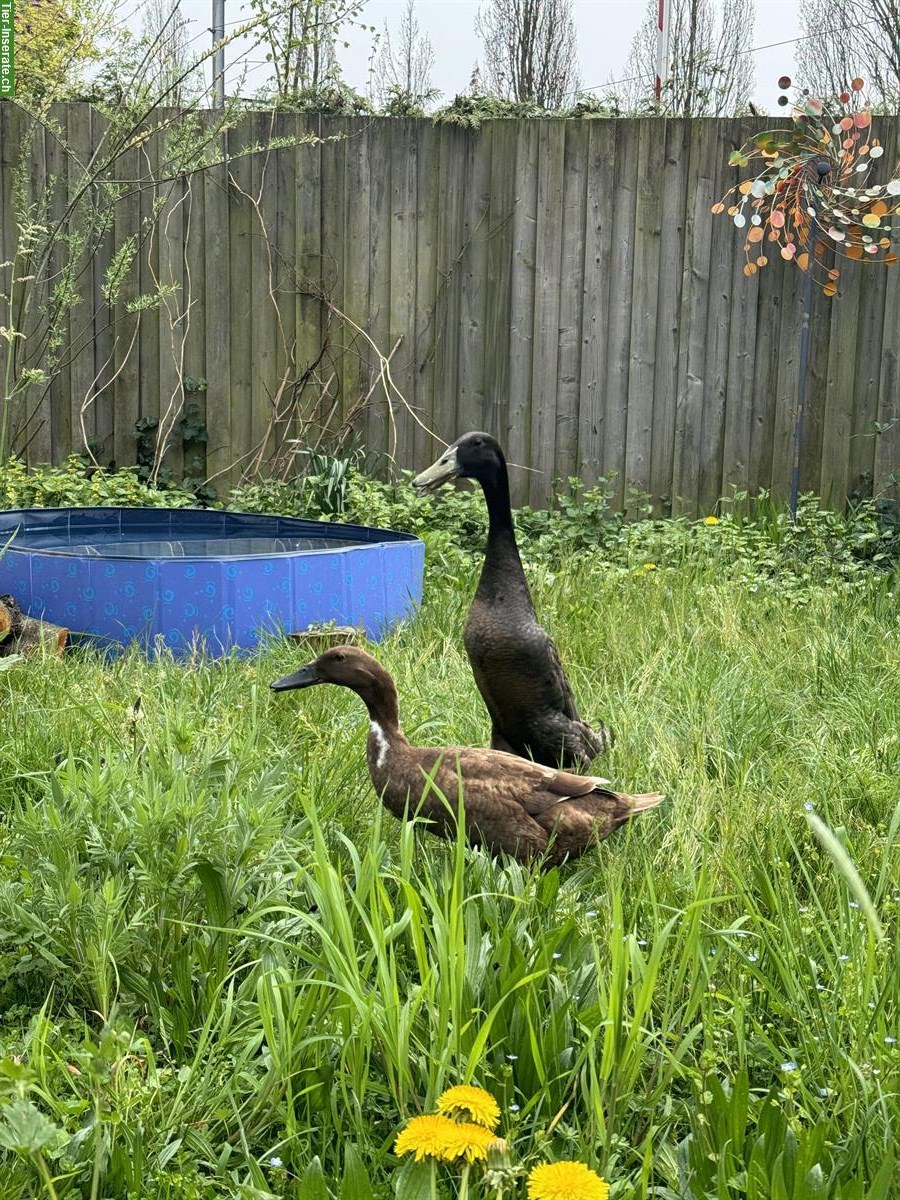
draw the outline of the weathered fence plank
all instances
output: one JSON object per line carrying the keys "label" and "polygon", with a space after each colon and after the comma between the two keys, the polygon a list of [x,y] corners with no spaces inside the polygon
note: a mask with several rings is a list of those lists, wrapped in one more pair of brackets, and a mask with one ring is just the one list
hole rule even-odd
{"label": "weathered fence plank", "polygon": [[[94,328],[93,315],[93,271],[96,265],[92,245],[87,244],[77,257],[74,287],[79,299],[69,312],[70,363],[69,370],[73,449],[81,453],[96,434],[96,425],[92,402],[93,382],[95,373],[93,347]],[[72,103],[66,106],[69,111],[67,142],[73,154],[67,156],[70,200],[74,199],[76,190],[83,186],[85,164],[89,162],[95,135],[91,127],[93,114],[84,105]],[[77,228],[88,223],[91,198],[89,193],[82,198],[69,223],[70,232],[77,237]],[[48,161],[48,178],[51,173]]]}
{"label": "weathered fence plank", "polygon": [[565,122],[564,126],[565,140],[564,183],[561,219],[561,259],[558,271],[568,285],[560,290],[554,475],[564,480],[578,473],[579,385],[581,370],[581,316],[584,303],[586,185],[590,144],[590,123]]}
{"label": "weathered fence plank", "polygon": [[826,502],[841,501],[849,492],[850,438],[853,431],[852,414],[855,398],[856,353],[848,352],[852,348],[843,344],[841,329],[859,329],[859,317],[861,280],[859,271],[849,269],[842,272],[837,296],[830,301],[825,297],[817,295],[814,300],[826,311],[820,312],[818,320],[831,322],[828,365],[828,390],[826,404],[819,490]]}
{"label": "weathered fence plank", "polygon": [[634,256],[631,294],[625,442],[625,483],[645,493],[649,489],[654,408],[654,381],[656,370],[656,337],[658,318],[662,189],[659,185],[660,165],[664,158],[665,123],[652,118],[639,121],[637,174],[635,192]]}
{"label": "weathered fence plank", "polygon": [[516,124],[510,120],[491,123],[491,174],[489,194],[487,265],[483,354],[484,366],[485,407],[482,419],[483,429],[505,441],[510,403],[509,373],[510,353],[512,238],[516,203],[515,182]]}
{"label": "weathered fence plank", "polygon": [[234,467],[232,477],[244,471],[252,457],[254,445],[252,423],[252,302],[251,295],[253,263],[252,244],[253,217],[248,196],[251,189],[251,153],[252,135],[248,128],[234,128],[228,132],[229,177],[228,236],[230,247],[230,302],[229,329],[232,447],[240,452],[233,455]]}
{"label": "weathered fence plank", "polygon": [[[900,268],[896,265],[887,277],[883,313],[883,334],[879,368],[879,379],[875,419],[879,425],[874,429],[873,489],[875,495],[885,495],[900,501],[900,289],[896,273]],[[881,133],[885,151],[882,161],[896,163],[900,154],[900,121],[895,120]]]}
{"label": "weathered fence plank", "polygon": [[624,507],[627,492],[626,473],[626,447],[628,412],[628,382],[630,362],[632,325],[631,321],[638,152],[639,129],[631,131],[620,125],[617,130],[614,170],[612,249],[610,268],[612,289],[608,316],[605,397],[605,427],[603,472],[615,474],[614,502],[617,507]]}
{"label": "weathered fence plank", "polygon": [[[369,270],[367,302],[361,320],[374,344],[386,359],[391,350],[390,338],[391,244],[391,156],[374,127],[369,125],[364,135],[367,144],[370,169],[370,195],[368,257]],[[395,455],[398,450],[394,412],[398,404],[394,395],[387,396],[378,356],[369,344],[359,347],[367,367],[358,398],[361,402],[371,393],[365,417],[367,449],[378,456],[374,460],[378,469],[384,469],[386,455]]]}
{"label": "weathered fence plank", "polygon": [[545,500],[552,491],[555,460],[559,370],[558,366],[561,290],[559,283],[562,243],[563,180],[565,143],[565,122],[556,120],[543,122],[539,128],[535,262],[535,296],[534,303],[531,426],[531,446],[529,500],[535,507]]}
{"label": "weathered fence plank", "polygon": [[[115,248],[114,228],[107,228],[101,235],[92,263],[93,352],[94,380],[92,406],[97,461],[106,464],[112,458],[115,421],[113,390],[110,385],[114,368],[114,329],[111,310],[105,293],[108,272]],[[91,114],[92,136],[92,155],[99,157],[104,151],[110,122],[95,109]],[[202,227],[198,233],[198,241],[203,237]]]}
{"label": "weathered fence plank", "polygon": [[339,429],[348,404],[342,388],[342,364],[344,333],[333,314],[333,309],[344,310],[345,247],[347,240],[345,228],[345,208],[348,203],[364,203],[368,208],[368,196],[352,197],[347,194],[344,174],[347,138],[350,130],[349,118],[339,117],[327,121],[320,119],[320,131],[323,138],[321,149],[321,217],[319,283],[323,300],[323,340],[327,337],[328,349],[322,365],[323,385],[327,385],[322,407],[323,416],[327,416],[332,428]]}
{"label": "weathered fence plank", "polygon": [[613,171],[616,139],[615,122],[591,121],[586,185],[585,250],[581,331],[582,346],[579,397],[578,474],[586,482],[595,482],[605,469],[604,444],[606,426],[604,402],[610,304],[614,301],[616,290],[610,268],[612,249]]}
{"label": "weathered fence plank", "polygon": [[[164,154],[164,133],[155,133],[137,150],[136,171],[130,186],[136,188],[142,226],[137,231],[136,263],[139,294],[149,300],[160,298],[141,309],[139,338],[136,346],[138,367],[137,396],[138,418],[159,419],[171,399],[172,390],[165,394],[166,384],[171,382],[172,375],[165,370],[165,359],[170,356],[170,326],[168,318],[172,305],[179,302],[178,296],[161,297],[161,266],[168,261],[170,229],[166,225],[172,214],[171,183],[164,182],[156,186],[151,181],[159,175],[160,153]],[[155,432],[147,431],[148,440],[155,442],[161,431],[158,426]],[[136,437],[133,427],[130,436]]]}
{"label": "weathered fence plank", "polygon": [[[277,246],[275,242],[277,186],[276,150],[260,149],[250,155],[250,196],[249,207],[252,268],[250,284],[252,364],[251,375],[251,465],[259,464],[262,469],[268,464],[272,447],[270,435],[277,387],[276,364],[279,313],[276,306]],[[255,146],[267,146],[275,132],[270,114],[256,114],[252,121],[252,141]]]}
{"label": "weathered fence plank", "polygon": [[395,403],[395,414],[398,464],[405,467],[415,442],[416,367],[416,272],[418,150],[414,122],[408,119],[396,119],[391,129],[390,216],[390,253],[388,298],[389,312],[387,353],[400,341],[392,362],[391,375],[404,400]]}
{"label": "weathered fence plank", "polygon": [[231,349],[231,242],[229,225],[230,187],[227,157],[229,136],[224,134],[216,139],[215,148],[221,162],[203,173],[202,179],[206,236],[202,240],[204,251],[203,274],[198,282],[205,308],[206,350],[205,376],[207,380],[205,399],[207,431],[207,470],[219,492],[226,492],[233,478],[231,467],[233,460]]}
{"label": "weathered fence plank", "polygon": [[[199,381],[206,378],[206,323],[207,313],[204,284],[205,266],[205,241],[203,234],[205,227],[205,193],[203,176],[189,176],[185,182],[184,247],[184,301],[187,324],[183,370],[186,384],[189,379],[196,381],[193,390],[187,390],[185,397],[187,404],[195,404],[200,422],[205,426],[207,419],[206,393]],[[184,444],[184,471],[190,477],[203,477],[206,472],[206,448],[201,443]],[[175,434],[183,439],[183,434],[179,426]]]}
{"label": "weathered fence plank", "polygon": [[[713,500],[723,493],[728,496],[736,490],[745,490],[749,483],[749,457],[753,405],[754,351],[759,300],[758,295],[760,272],[748,276],[743,273],[747,264],[740,238],[734,237],[729,336],[727,351],[722,440],[723,450],[720,479],[713,475]],[[750,129],[742,122],[732,136],[739,145],[750,135]]]}
{"label": "weathered fence plank", "polygon": [[[741,240],[728,221],[719,219],[713,223],[710,245],[710,283],[707,299],[707,320],[706,359],[703,384],[703,410],[699,449],[698,508],[701,513],[711,513],[721,492],[721,478],[724,441],[724,429],[729,362],[729,342],[732,314],[734,257],[741,254]],[[731,123],[714,123],[717,134],[713,161],[717,166],[726,159],[735,141],[739,144],[745,130],[736,135]],[[708,212],[712,202],[718,198],[718,188],[714,182],[711,192],[705,194]]]}
{"label": "weathered fence plank", "polygon": [[[516,204],[513,220],[509,354],[509,401],[506,430],[501,433],[510,461],[523,467],[531,464],[533,335],[535,295],[535,258],[537,215],[538,126],[535,122],[518,120],[516,126],[515,196]],[[528,500],[530,484],[528,471],[514,470],[509,481],[514,504]]]}
{"label": "weathered fence plank", "polygon": [[434,419],[436,430],[448,442],[457,436],[458,422],[457,411],[462,275],[462,262],[465,252],[465,236],[463,227],[465,178],[464,165],[468,139],[460,128],[448,125],[439,128],[440,154],[440,200],[438,213],[434,345],[435,374],[433,382],[435,394]]}
{"label": "weathered fence plank", "polygon": [[184,410],[185,394],[183,388],[185,339],[190,317],[186,287],[184,246],[186,193],[186,180],[180,176],[173,176],[175,168],[171,161],[170,136],[165,134],[158,139],[159,167],[168,178],[160,187],[161,216],[158,225],[158,260],[157,275],[162,295],[159,311],[159,415],[158,442],[167,447],[167,464],[178,478],[184,473],[183,448],[179,414]]}
{"label": "weathered fence plank", "polygon": [[652,441],[649,488],[655,512],[667,515],[671,512],[676,397],[678,380],[679,313],[681,301],[685,224],[686,192],[685,184],[689,160],[689,122],[682,120],[666,120],[662,191],[661,234],[656,331]]}
{"label": "weathered fence plank", "polygon": [[463,212],[463,231],[465,251],[460,267],[461,279],[459,362],[459,383],[455,434],[483,427],[486,407],[485,382],[485,331],[489,207],[490,201],[492,132],[489,126],[474,139],[469,139],[466,158],[466,187]]}
{"label": "weathered fence plank", "polygon": [[[395,442],[397,463],[417,469],[434,459],[438,443],[476,426],[497,432],[515,469],[511,475],[514,501],[545,502],[554,477],[577,473],[590,486],[603,473],[615,474],[614,501],[623,505],[630,486],[649,492],[655,512],[705,512],[731,491],[768,488],[784,499],[790,486],[803,274],[775,252],[762,272],[745,277],[740,232],[709,208],[735,180],[727,152],[762,126],[753,120],[495,121],[475,130],[423,121],[256,113],[220,139],[229,164],[160,182],[174,126],[115,159],[108,178],[123,185],[112,228],[78,276],[83,301],[67,312],[58,369],[49,384],[28,393],[27,459],[59,461],[94,438],[100,461],[134,462],[136,418],[159,417],[168,425],[168,468],[194,475],[193,454],[182,462],[181,405],[195,400],[208,427],[206,469],[222,491],[252,467],[288,469],[294,439],[325,444],[347,420],[378,465]],[[843,260],[839,296],[830,302],[816,293],[800,481],[833,503],[889,488],[900,469],[900,425],[891,424],[897,411],[900,271]],[[42,197],[57,215],[106,128],[100,115],[77,103],[56,110],[60,139],[49,129],[29,142],[30,119],[13,104],[0,105],[0,263],[14,256],[17,238],[13,174],[24,153],[31,204]],[[135,258],[112,313],[104,306],[103,285],[112,255],[132,238]],[[391,373],[412,411],[395,403],[393,430],[376,371],[396,344]],[[33,307],[16,360],[22,367],[40,355],[43,319]],[[886,165],[896,160],[898,120],[877,117]],[[208,378],[208,392],[183,392],[184,375]],[[161,307],[134,302],[162,291]],[[51,276],[67,251],[60,246],[51,260]],[[8,292],[10,271],[0,267],[0,282]],[[286,144],[307,134],[313,143]]]}
{"label": "weathered fence plank", "polygon": [[294,114],[278,113],[273,131],[280,147],[274,151],[271,168],[274,178],[274,237],[271,244],[273,291],[273,315],[275,319],[275,351],[273,367],[274,389],[271,418],[272,426],[268,446],[269,460],[275,469],[282,470],[285,449],[291,436],[289,415],[297,377],[296,340],[295,242],[297,185],[296,176],[296,146],[281,146],[296,136],[296,119]]}
{"label": "weathered fence plank", "polygon": [[[135,425],[140,413],[140,336],[143,330],[140,311],[130,311],[140,292],[141,218],[141,197],[136,181],[140,178],[141,156],[139,148],[129,148],[119,155],[116,161],[116,177],[123,182],[124,194],[115,207],[113,238],[116,250],[122,248],[128,239],[135,239],[135,254],[113,306],[114,345],[112,394],[115,418],[113,441],[113,458],[119,467],[134,463],[136,454]],[[148,337],[147,345],[156,349],[158,342],[151,343]]]}
{"label": "weathered fence plank", "polygon": [[[26,431],[28,456],[33,461],[52,461],[54,452],[53,414],[61,418],[65,430],[67,410],[71,419],[73,375],[79,371],[72,362],[70,369],[55,373],[43,388],[31,388],[26,396],[28,426]],[[43,138],[46,167],[46,182],[47,224],[55,229],[63,219],[68,199],[69,185],[69,159],[62,139],[55,129],[36,127],[32,136]],[[53,286],[60,284],[68,254],[66,242],[58,242],[51,252],[49,266]],[[90,292],[90,284],[80,279],[79,288]],[[92,362],[92,348],[89,343],[85,349]],[[78,351],[64,351],[67,358]],[[91,305],[91,297],[88,293],[85,304]],[[65,446],[65,438],[59,438],[60,442]],[[0,251],[0,262],[4,260]]]}
{"label": "weathered fence plank", "polygon": [[322,356],[324,331],[322,299],[317,293],[323,281],[322,233],[322,145],[320,141],[320,117],[313,114],[295,116],[290,126],[299,143],[291,156],[294,175],[295,209],[295,230],[292,241],[286,246],[280,246],[287,274],[286,285],[296,290],[295,319],[295,371],[297,384],[294,399],[293,419],[287,431],[288,437],[297,437],[308,422],[312,427],[311,442],[323,435],[333,401],[322,397]]}
{"label": "weathered fence plank", "polygon": [[428,465],[435,456],[435,440],[427,430],[437,430],[434,377],[435,373],[434,341],[437,322],[436,308],[438,289],[437,263],[438,213],[440,206],[440,140],[438,128],[429,123],[418,128],[418,150],[416,200],[416,321],[414,333],[414,345],[416,377],[416,409],[419,420],[416,424],[412,454],[404,454],[404,465],[411,467]]}
{"label": "weathered fence plank", "polygon": [[687,188],[688,204],[686,217],[681,309],[679,320],[681,339],[679,348],[678,389],[676,399],[672,501],[673,513],[696,512],[699,498],[700,446],[703,412],[703,397],[707,368],[707,319],[714,266],[711,255],[710,201],[716,193],[718,141],[714,122],[697,122],[691,126]]}

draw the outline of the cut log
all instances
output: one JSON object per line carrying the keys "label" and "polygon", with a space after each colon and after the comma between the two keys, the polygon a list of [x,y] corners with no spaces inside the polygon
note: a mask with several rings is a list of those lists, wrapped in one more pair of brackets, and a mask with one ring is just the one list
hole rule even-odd
{"label": "cut log", "polygon": [[18,654],[27,657],[42,652],[57,656],[62,654],[68,639],[68,629],[35,619],[23,613],[14,598],[3,594],[0,598],[0,657]]}

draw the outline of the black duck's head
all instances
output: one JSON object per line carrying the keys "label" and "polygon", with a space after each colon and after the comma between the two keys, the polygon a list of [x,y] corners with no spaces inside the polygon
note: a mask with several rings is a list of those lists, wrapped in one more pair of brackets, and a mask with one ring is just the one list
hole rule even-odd
{"label": "black duck's head", "polygon": [[492,436],[484,432],[474,431],[462,436],[447,449],[434,464],[418,475],[413,481],[413,486],[422,494],[432,492],[446,481],[455,478],[473,478],[482,482],[489,481],[505,471],[505,460],[499,444]]}
{"label": "black duck's head", "polygon": [[393,687],[390,677],[374,657],[357,647],[343,645],[327,650],[316,659],[298,670],[270,684],[271,690],[282,691],[302,688],[328,683],[346,687],[363,694]]}

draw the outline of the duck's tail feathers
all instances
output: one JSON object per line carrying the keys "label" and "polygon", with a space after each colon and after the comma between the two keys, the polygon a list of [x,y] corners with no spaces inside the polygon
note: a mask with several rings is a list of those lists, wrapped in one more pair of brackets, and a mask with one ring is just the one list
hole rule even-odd
{"label": "duck's tail feathers", "polygon": [[582,722],[585,732],[585,738],[591,758],[594,758],[607,753],[614,745],[615,737],[611,729],[602,722],[591,724],[587,722]]}
{"label": "duck's tail feathers", "polygon": [[630,814],[642,812],[660,805],[666,798],[665,794],[657,792],[640,794],[619,794],[621,799],[626,802]]}

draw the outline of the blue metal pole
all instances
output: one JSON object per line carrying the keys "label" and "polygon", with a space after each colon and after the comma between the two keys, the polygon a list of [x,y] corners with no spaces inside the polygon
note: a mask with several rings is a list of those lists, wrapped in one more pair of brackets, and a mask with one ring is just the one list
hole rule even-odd
{"label": "blue metal pole", "polygon": [[[817,220],[814,213],[811,217],[809,234],[807,239],[808,265],[802,293],[802,312],[799,349],[797,407],[793,436],[790,506],[791,519],[796,521],[800,476],[800,458],[807,391],[811,320],[814,301],[813,272],[816,250]],[[832,163],[828,158],[820,158],[814,167],[807,167],[821,181],[831,173]]]}
{"label": "blue metal pole", "polygon": [[799,492],[800,470],[800,457],[807,390],[811,319],[813,303],[813,261],[815,250],[815,221],[813,221],[811,231],[808,269],[805,276],[802,292],[802,311],[799,349],[797,406],[793,436],[793,448],[791,478],[790,505],[791,520],[796,519]]}

